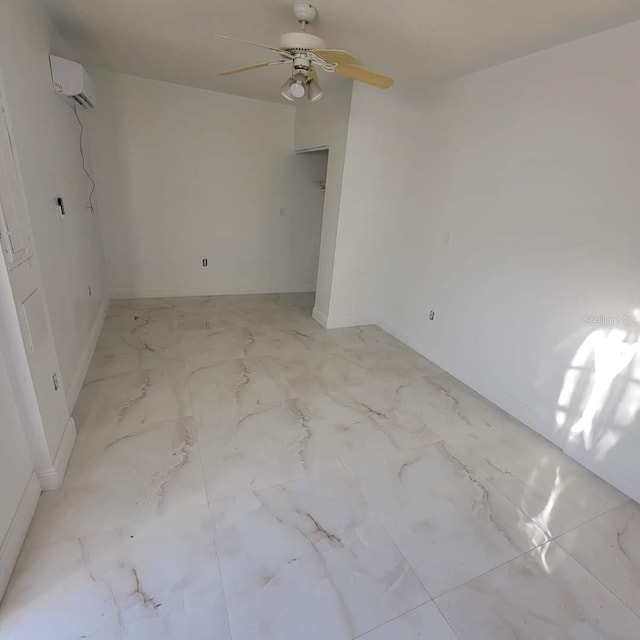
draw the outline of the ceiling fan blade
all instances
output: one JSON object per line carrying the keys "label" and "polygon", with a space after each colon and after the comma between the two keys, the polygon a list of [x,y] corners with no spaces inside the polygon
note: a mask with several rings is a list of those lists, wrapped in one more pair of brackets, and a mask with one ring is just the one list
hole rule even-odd
{"label": "ceiling fan blade", "polygon": [[286,52],[278,48],[249,41],[233,37],[220,34],[213,34],[213,36],[224,39],[240,43],[247,44],[269,50],[282,54],[286,54]]}
{"label": "ceiling fan blade", "polygon": [[243,67],[237,68],[222,72],[218,73],[219,76],[226,76],[266,67],[274,65],[282,64],[289,61],[282,60],[276,61],[256,64]]}
{"label": "ceiling fan blade", "polygon": [[350,53],[344,50],[322,49],[315,49],[310,51],[317,55],[329,64],[345,64],[360,65],[361,61]]}
{"label": "ceiling fan blade", "polygon": [[387,89],[394,85],[394,79],[384,75],[354,66],[342,64],[338,64],[335,69],[335,73],[338,75],[350,78],[383,89]]}

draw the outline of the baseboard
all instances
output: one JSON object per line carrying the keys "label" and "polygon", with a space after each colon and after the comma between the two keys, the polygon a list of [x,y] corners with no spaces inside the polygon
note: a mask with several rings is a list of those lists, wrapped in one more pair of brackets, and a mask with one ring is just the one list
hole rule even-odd
{"label": "baseboard", "polygon": [[230,290],[226,289],[222,290],[214,290],[205,288],[199,289],[169,288],[152,288],[121,290],[115,290],[111,292],[111,299],[157,298],[167,298],[196,296],[237,295],[265,295],[283,293],[309,293],[315,290],[315,283],[293,287],[287,287],[275,289],[271,288],[261,289],[251,288]]}
{"label": "baseboard", "polygon": [[321,325],[327,329],[327,322],[328,320],[327,315],[320,311],[318,308],[314,306],[312,312],[312,317]]}
{"label": "baseboard", "polygon": [[25,488],[17,510],[13,518],[8,531],[0,547],[0,601],[5,591],[19,555],[23,542],[37,505],[41,490],[37,475],[33,472]]}
{"label": "baseboard", "polygon": [[80,362],[75,374],[69,385],[66,385],[66,399],[70,412],[74,407],[83,384],[104,323],[109,304],[109,299],[105,298],[101,304],[97,315],[92,325],[87,342],[84,348]]}
{"label": "baseboard", "polygon": [[369,316],[359,315],[337,316],[328,316],[316,307],[314,307],[312,311],[312,317],[320,324],[327,329],[342,328],[375,324]]}
{"label": "baseboard", "polygon": [[375,324],[369,316],[359,315],[350,315],[348,316],[329,316],[327,319],[326,328],[330,329],[339,328],[345,328],[359,326],[363,326]]}
{"label": "baseboard", "polygon": [[59,489],[63,481],[76,437],[76,428],[74,420],[71,416],[67,424],[60,443],[53,465],[49,467],[37,469],[36,473],[43,491],[46,491]]}
{"label": "baseboard", "polygon": [[570,457],[583,466],[602,478],[624,494],[636,502],[640,502],[640,477],[637,472],[637,465],[635,457],[630,455],[628,461],[617,460],[612,464],[611,460],[606,458],[599,460],[579,446],[573,446],[569,445],[562,451]]}

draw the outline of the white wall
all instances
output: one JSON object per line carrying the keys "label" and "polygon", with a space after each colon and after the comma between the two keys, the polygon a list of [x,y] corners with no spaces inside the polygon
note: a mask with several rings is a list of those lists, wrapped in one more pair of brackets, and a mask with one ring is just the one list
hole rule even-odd
{"label": "white wall", "polygon": [[[630,314],[640,306],[640,215],[640,66],[640,22],[544,51],[425,90],[380,92],[358,84],[352,100],[330,311],[336,316],[373,320],[544,435],[634,497],[640,500],[640,436],[637,341],[638,329],[626,327],[606,338],[584,320],[586,315]],[[574,428],[583,408],[593,408],[601,380],[604,405],[586,431]],[[599,364],[577,350],[591,334]],[[615,381],[607,380],[622,367]]]}
{"label": "white wall", "polygon": [[331,312],[330,307],[333,276],[335,247],[338,224],[351,100],[352,82],[334,79],[321,101],[316,103],[300,102],[296,104],[296,110],[294,144],[296,151],[307,151],[313,149],[325,148],[329,150],[320,249],[314,310],[314,317],[326,327]]}
{"label": "white wall", "polygon": [[[45,296],[49,312],[64,385],[68,393],[71,407],[83,378],[107,297],[105,272],[97,217],[87,211],[89,183],[82,170],[79,142],[79,128],[71,108],[53,91],[48,57],[50,53],[68,57],[74,57],[47,18],[38,0],[8,0],[0,4],[0,63],[27,200],[37,253],[42,270]],[[64,197],[67,213],[64,220],[60,219],[56,206],[57,196]],[[89,163],[91,151],[87,148]]]}
{"label": "white wall", "polygon": [[[101,105],[91,116],[90,124],[104,242],[112,295],[118,297],[309,291],[315,288],[322,209],[322,192],[313,183],[323,171],[321,158],[298,158],[293,152],[294,107],[105,72],[95,72]],[[201,261],[206,257],[210,266],[203,268]]]}

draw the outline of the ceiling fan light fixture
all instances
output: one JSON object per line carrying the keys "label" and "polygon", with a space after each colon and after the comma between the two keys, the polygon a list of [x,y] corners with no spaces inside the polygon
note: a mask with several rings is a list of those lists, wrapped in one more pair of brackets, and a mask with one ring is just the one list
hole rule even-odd
{"label": "ceiling fan light fixture", "polygon": [[312,78],[308,83],[307,92],[308,98],[310,102],[316,102],[323,97],[323,91],[322,89],[316,80]]}
{"label": "ceiling fan light fixture", "polygon": [[297,73],[291,79],[289,87],[289,93],[296,99],[302,98],[306,95],[307,91],[307,78],[303,74]]}
{"label": "ceiling fan light fixture", "polygon": [[288,100],[293,102],[294,98],[290,91],[290,88],[294,78],[288,78],[282,86],[281,89],[281,95]]}
{"label": "ceiling fan light fixture", "polygon": [[307,92],[307,79],[302,73],[296,73],[283,84],[281,88],[281,95],[290,101],[294,101],[296,99],[303,98]]}

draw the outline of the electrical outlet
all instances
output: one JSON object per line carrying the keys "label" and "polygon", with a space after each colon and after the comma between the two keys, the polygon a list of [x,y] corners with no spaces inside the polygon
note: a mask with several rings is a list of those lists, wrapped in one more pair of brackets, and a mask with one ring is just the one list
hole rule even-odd
{"label": "electrical outlet", "polygon": [[203,258],[202,261],[202,265],[203,267],[207,267],[208,265],[208,260],[207,258]]}
{"label": "electrical outlet", "polygon": [[435,313],[432,309],[429,314],[429,320],[434,320],[435,314]]}
{"label": "electrical outlet", "polygon": [[283,206],[281,206],[279,210],[279,215],[281,216],[285,216],[286,212],[285,207]]}

